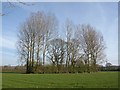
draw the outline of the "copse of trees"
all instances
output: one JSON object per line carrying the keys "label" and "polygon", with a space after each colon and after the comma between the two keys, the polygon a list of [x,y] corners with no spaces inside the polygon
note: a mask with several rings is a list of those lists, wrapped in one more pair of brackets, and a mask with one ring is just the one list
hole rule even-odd
{"label": "copse of trees", "polygon": [[[19,30],[17,46],[19,54],[19,58],[20,60],[25,62],[26,68],[26,73],[35,73],[33,72],[41,73],[45,73],[49,72],[56,73],[69,73],[82,72],[86,72],[90,73],[92,71],[97,71],[98,69],[98,63],[104,60],[105,56],[104,52],[105,46],[102,34],[96,30],[96,29],[89,25],[74,25],[74,24],[71,20],[67,19],[64,26],[64,31],[66,32],[63,32],[65,35],[64,39],[58,37],[58,27],[58,23],[57,19],[54,14],[47,14],[43,11],[39,11],[35,13],[32,13],[28,19],[21,25]],[[45,62],[49,62],[49,65],[45,66]]]}
{"label": "copse of trees", "polygon": [[[37,66],[41,65],[40,64],[44,65],[45,62],[46,50],[48,46],[47,42],[52,38],[52,33],[56,31],[53,30],[56,30],[57,24],[56,26],[57,22],[56,24],[57,21],[54,15],[48,14],[50,15],[47,15],[43,12],[39,12],[35,13],[32,13],[30,17],[21,25],[18,36],[19,37],[18,44],[18,51],[20,56],[20,60],[22,60],[26,61],[26,73],[29,73],[34,72],[34,67],[35,65],[37,70]],[[42,56],[42,62],[40,61],[40,57]],[[34,63],[35,59],[36,61],[36,66]]]}

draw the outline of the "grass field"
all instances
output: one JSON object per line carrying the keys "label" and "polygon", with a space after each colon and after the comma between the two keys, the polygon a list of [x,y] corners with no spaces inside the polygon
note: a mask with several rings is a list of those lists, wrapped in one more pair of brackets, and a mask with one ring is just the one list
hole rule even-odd
{"label": "grass field", "polygon": [[17,74],[7,73],[3,73],[2,78],[2,84],[3,88],[73,88],[71,87],[76,88],[117,88],[118,86],[118,72],[96,72],[98,73],[93,73],[87,74],[89,73],[72,74]]}

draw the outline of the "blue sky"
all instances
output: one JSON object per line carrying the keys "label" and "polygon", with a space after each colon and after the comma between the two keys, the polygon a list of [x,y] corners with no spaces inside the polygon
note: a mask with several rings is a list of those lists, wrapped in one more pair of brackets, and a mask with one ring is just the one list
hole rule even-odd
{"label": "blue sky", "polygon": [[2,40],[3,44],[4,45],[0,45],[0,50],[2,50],[0,53],[3,57],[2,59],[3,65],[18,65],[17,57],[16,44],[17,38],[17,34],[19,29],[19,25],[23,22],[24,22],[27,17],[29,17],[29,16],[31,12],[35,12],[41,10],[47,13],[47,12],[51,12],[55,14],[58,20],[59,24],[59,34],[65,33],[61,27],[64,23],[66,19],[67,18],[71,19],[75,24],[89,24],[94,27],[99,31],[102,32],[106,46],[107,47],[105,51],[107,56],[108,62],[110,62],[115,65],[119,64],[118,63],[118,4],[117,2],[105,3],[106,2],[101,3],[95,2],[97,3],[89,2],[90,3],[85,2],[69,3],[71,2],[63,3],[51,3],[45,2],[47,3],[40,2],[42,3],[35,3],[35,5],[31,6],[27,6],[21,5],[17,3],[15,5],[17,6],[13,8],[8,6],[8,3],[3,3],[2,9],[3,13],[6,13],[6,15],[2,17],[2,37],[1,39],[0,37],[0,42],[2,38]]}

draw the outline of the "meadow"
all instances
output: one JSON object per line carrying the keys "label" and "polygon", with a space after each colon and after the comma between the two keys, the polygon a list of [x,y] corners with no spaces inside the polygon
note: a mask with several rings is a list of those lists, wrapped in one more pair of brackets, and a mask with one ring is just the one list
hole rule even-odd
{"label": "meadow", "polygon": [[97,73],[92,73],[88,74],[90,73],[69,74],[26,74],[10,73],[3,73],[2,76],[2,88],[118,88],[118,72],[95,72]]}

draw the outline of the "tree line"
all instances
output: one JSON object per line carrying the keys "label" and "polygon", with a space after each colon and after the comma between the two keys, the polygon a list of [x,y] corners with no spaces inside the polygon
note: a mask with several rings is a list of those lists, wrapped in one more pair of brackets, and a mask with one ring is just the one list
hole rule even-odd
{"label": "tree line", "polygon": [[[21,24],[20,27],[18,35],[18,39],[17,46],[19,58],[20,61],[25,63],[26,69],[26,73],[36,73],[34,72],[41,73],[45,73],[49,72],[56,73],[67,73],[84,72],[88,72],[88,73],[99,70],[98,69],[98,63],[103,62],[105,57],[104,48],[105,50],[105,45],[103,37],[101,32],[97,31],[96,28],[95,28],[88,24],[84,24],[80,25],[80,24],[75,25],[72,20],[68,19],[66,19],[66,20],[63,26],[62,26],[64,31],[63,33],[59,33],[59,28],[58,21],[55,15],[51,13],[46,13],[42,11],[39,11],[35,13],[31,13],[31,14],[26,20],[26,21]],[[61,37],[58,36],[61,35]]]}

